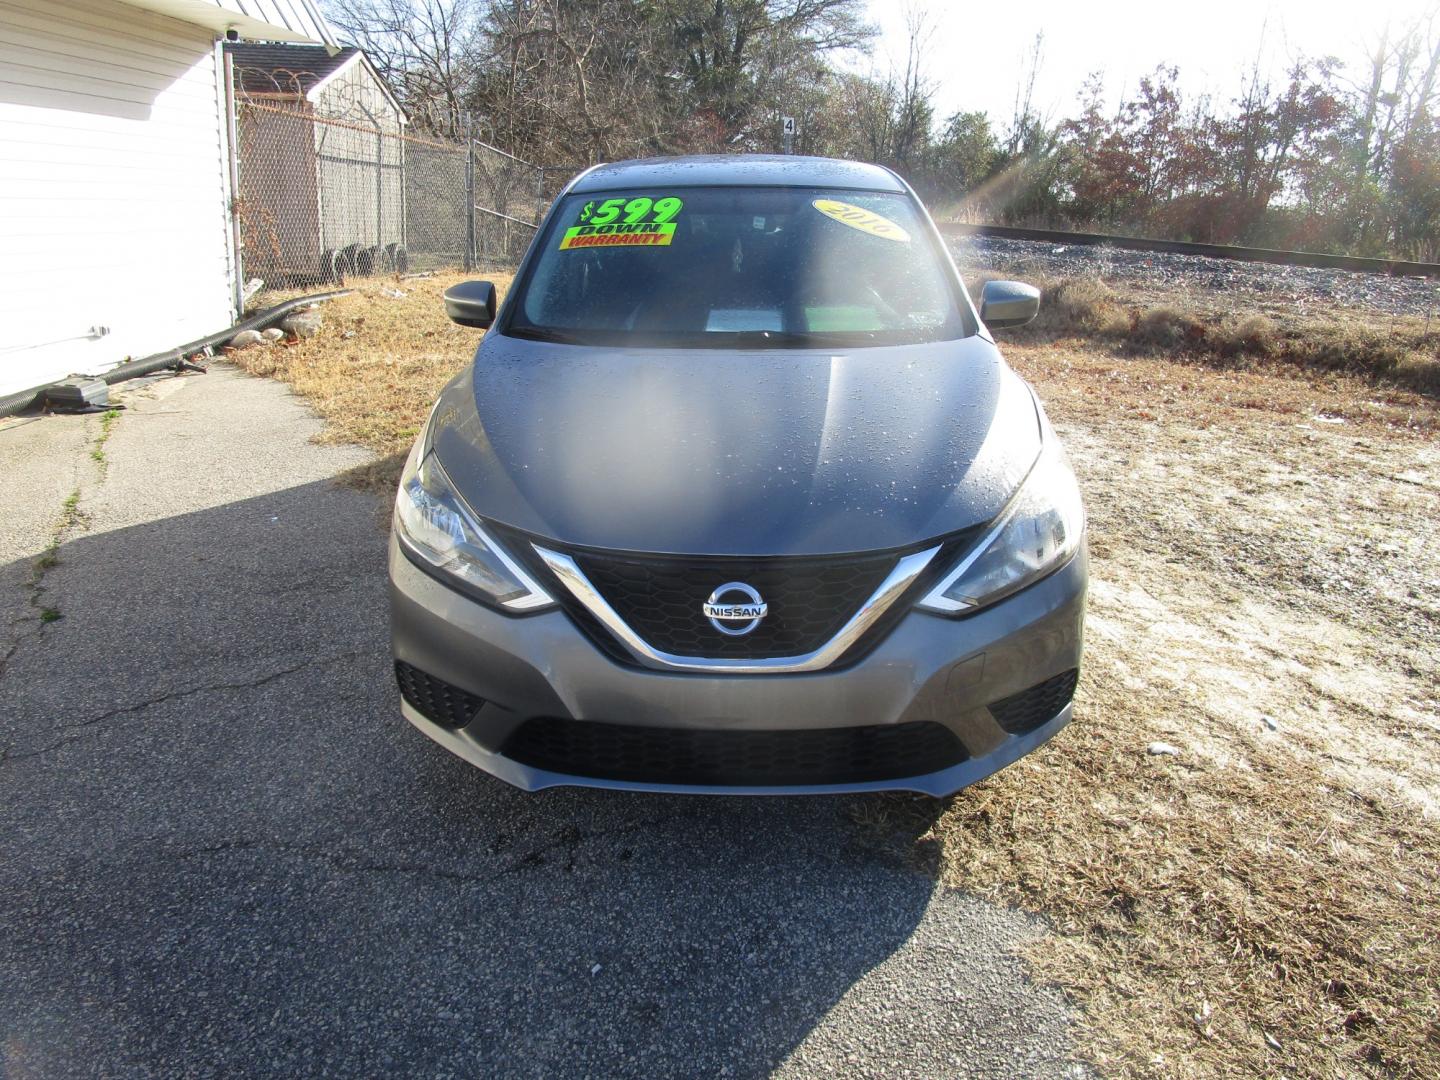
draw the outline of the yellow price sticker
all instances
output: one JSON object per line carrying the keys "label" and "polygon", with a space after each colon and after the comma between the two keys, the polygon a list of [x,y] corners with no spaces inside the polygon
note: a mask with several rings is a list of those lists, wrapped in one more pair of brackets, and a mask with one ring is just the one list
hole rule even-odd
{"label": "yellow price sticker", "polygon": [[876,213],[854,205],[830,199],[815,199],[811,205],[818,211],[836,221],[867,234],[892,241],[908,243],[911,238],[901,226]]}

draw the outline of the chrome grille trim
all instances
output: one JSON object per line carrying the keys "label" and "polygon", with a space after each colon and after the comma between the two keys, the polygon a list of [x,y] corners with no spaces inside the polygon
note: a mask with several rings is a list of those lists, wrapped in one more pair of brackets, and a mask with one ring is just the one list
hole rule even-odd
{"label": "chrome grille trim", "polygon": [[809,653],[795,656],[738,660],[676,655],[657,650],[639,636],[600,594],[572,558],[533,543],[534,550],[571,594],[614,636],[639,664],[656,670],[702,672],[712,674],[781,674],[819,671],[832,665],[881,618],[929,565],[940,550],[940,545],[901,558],[875,591],[827,644]]}

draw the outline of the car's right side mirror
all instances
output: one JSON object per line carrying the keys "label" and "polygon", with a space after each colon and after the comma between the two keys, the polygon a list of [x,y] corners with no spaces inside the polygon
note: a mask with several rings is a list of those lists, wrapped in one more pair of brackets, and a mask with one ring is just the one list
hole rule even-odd
{"label": "car's right side mirror", "polygon": [[497,305],[496,287],[488,281],[463,281],[445,290],[443,297],[447,314],[451,320],[460,325],[485,329],[494,322]]}
{"label": "car's right side mirror", "polygon": [[990,330],[1021,326],[1033,320],[1038,313],[1041,295],[1038,289],[1025,283],[1014,281],[989,281],[983,286],[980,309],[980,318]]}

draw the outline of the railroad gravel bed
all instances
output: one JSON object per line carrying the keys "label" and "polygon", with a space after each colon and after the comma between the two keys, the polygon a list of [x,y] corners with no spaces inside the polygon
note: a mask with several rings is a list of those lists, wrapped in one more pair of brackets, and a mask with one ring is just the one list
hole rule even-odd
{"label": "railroad gravel bed", "polygon": [[1202,256],[1137,251],[1101,246],[1071,245],[974,236],[950,239],[951,248],[963,272],[991,271],[1032,278],[1094,276],[1125,288],[1139,300],[1153,300],[1152,293],[1209,293],[1230,305],[1302,312],[1332,305],[1393,315],[1429,317],[1440,312],[1440,280],[1400,277],[1343,270],[1236,261]]}

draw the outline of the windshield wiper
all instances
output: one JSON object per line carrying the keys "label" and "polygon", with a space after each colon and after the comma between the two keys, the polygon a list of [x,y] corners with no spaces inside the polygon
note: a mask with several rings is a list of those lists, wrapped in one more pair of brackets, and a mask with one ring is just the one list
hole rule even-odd
{"label": "windshield wiper", "polygon": [[531,326],[510,326],[504,332],[505,336],[509,336],[529,340],[577,345],[588,344],[582,337],[563,331],[551,328]]}
{"label": "windshield wiper", "polygon": [[837,331],[833,332],[795,331],[745,331],[725,335],[729,343],[737,347],[776,346],[803,348],[844,347],[867,343],[874,339],[874,331]]}

